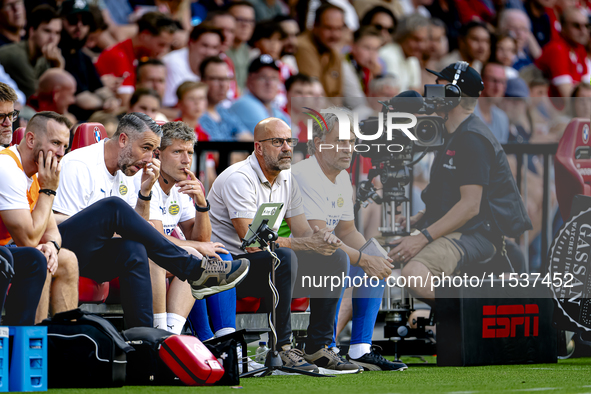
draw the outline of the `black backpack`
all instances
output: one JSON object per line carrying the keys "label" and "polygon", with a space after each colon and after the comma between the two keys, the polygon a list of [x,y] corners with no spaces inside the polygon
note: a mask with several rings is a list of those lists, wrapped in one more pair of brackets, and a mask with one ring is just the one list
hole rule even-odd
{"label": "black backpack", "polygon": [[155,328],[143,327],[137,327],[123,331],[122,334],[127,343],[133,347],[135,351],[129,354],[128,359],[126,384],[131,385],[177,385],[182,383],[176,376],[160,358],[158,352],[160,346],[165,339],[173,335],[173,334],[165,330]]}
{"label": "black backpack", "polygon": [[133,351],[132,347],[128,345],[110,322],[100,316],[85,312],[79,309],[56,314],[53,318],[45,320],[40,324],[48,327],[48,387],[53,388],[121,387],[125,382],[127,359],[127,353]]}

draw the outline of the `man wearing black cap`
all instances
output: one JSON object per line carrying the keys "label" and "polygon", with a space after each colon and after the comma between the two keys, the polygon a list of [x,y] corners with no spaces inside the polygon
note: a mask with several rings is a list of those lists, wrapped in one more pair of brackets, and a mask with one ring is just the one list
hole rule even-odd
{"label": "man wearing black cap", "polygon": [[59,46],[65,61],[65,68],[76,80],[76,104],[77,110],[74,111],[77,118],[86,119],[93,112],[101,109],[114,110],[119,105],[110,89],[104,87],[91,58],[82,51],[90,32],[95,29],[95,23],[87,2],[83,0],[67,0],[62,3],[60,11],[63,25]]}
{"label": "man wearing black cap", "polygon": [[[428,71],[436,75],[438,84],[452,84],[461,88],[461,98],[458,104],[447,113],[445,144],[437,153],[431,169],[430,182],[421,196],[426,205],[425,210],[410,218],[411,226],[421,229],[421,233],[400,239],[389,254],[396,262],[405,263],[402,271],[413,295],[428,302],[434,301],[434,294],[429,277],[469,272],[475,268],[481,271],[485,268],[480,264],[491,261],[498,251],[503,251],[499,256],[504,257],[504,236],[515,237],[532,228],[502,147],[489,129],[473,112],[484,85],[479,74],[465,62],[457,62],[446,67],[440,72]],[[506,273],[512,267],[500,265],[486,268]],[[423,281],[408,280],[419,275]],[[399,217],[398,222],[405,226],[405,219]]]}
{"label": "man wearing black cap", "polygon": [[247,128],[254,133],[254,129],[258,122],[269,117],[276,117],[290,124],[289,116],[279,108],[275,107],[272,103],[279,91],[280,78],[279,67],[272,57],[266,54],[254,59],[249,66],[246,86],[248,90],[245,94],[232,105],[230,111],[242,119]]}

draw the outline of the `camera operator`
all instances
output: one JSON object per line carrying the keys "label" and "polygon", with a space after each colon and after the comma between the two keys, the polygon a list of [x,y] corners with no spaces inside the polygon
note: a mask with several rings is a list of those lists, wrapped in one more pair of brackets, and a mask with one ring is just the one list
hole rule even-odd
{"label": "camera operator", "polygon": [[[515,237],[532,227],[513,178],[503,149],[490,130],[473,112],[484,85],[479,74],[465,62],[457,62],[446,67],[440,72],[429,71],[437,76],[437,84],[455,84],[462,90],[459,104],[447,111],[445,125],[446,129],[444,146],[437,153],[431,168],[430,182],[421,196],[426,205],[425,210],[410,218],[410,226],[422,229],[421,234],[404,237],[396,241],[397,245],[388,253],[395,262],[405,263],[402,272],[414,296],[431,303],[434,299],[434,292],[428,284],[429,276],[448,275],[469,270],[478,265],[491,261],[499,251],[504,258],[504,236]],[[422,281],[409,281],[410,277],[422,277]],[[403,226],[407,225],[404,218],[396,219]],[[510,266],[503,270],[512,270]]]}

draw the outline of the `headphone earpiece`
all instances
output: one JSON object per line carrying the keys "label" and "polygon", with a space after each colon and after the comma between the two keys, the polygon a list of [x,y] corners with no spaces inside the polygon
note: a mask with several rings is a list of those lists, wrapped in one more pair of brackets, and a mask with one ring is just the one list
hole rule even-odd
{"label": "headphone earpiece", "polygon": [[452,109],[458,106],[461,100],[461,88],[457,84],[461,76],[462,72],[466,71],[470,63],[463,61],[459,61],[453,66],[456,71],[452,83],[445,86],[445,97],[449,99],[449,104],[448,108]]}

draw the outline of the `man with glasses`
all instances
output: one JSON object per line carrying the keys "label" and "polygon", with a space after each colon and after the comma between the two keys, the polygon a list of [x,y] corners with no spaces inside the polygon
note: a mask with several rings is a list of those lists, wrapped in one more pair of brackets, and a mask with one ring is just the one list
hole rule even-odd
{"label": "man with glasses", "polygon": [[252,141],[253,136],[251,131],[246,127],[240,117],[229,111],[225,104],[227,101],[227,94],[231,80],[227,63],[217,55],[206,59],[200,65],[202,80],[208,86],[207,93],[207,110],[198,121],[201,127],[210,137],[211,141],[230,141],[235,140]]}
{"label": "man with glasses", "polygon": [[253,34],[255,25],[255,11],[253,5],[247,1],[233,1],[228,7],[228,12],[235,18],[236,26],[233,45],[228,49],[226,53],[231,59],[234,65],[234,69],[236,76],[236,80],[238,87],[242,90],[244,89],[247,77],[247,71],[249,63],[249,47],[247,43],[251,38]]}
{"label": "man with glasses", "polygon": [[341,43],[345,26],[344,15],[344,11],[339,7],[326,2],[318,8],[316,12],[314,26],[312,30],[304,33],[298,37],[298,51],[296,54],[296,58],[300,72],[316,78],[322,83],[327,97],[342,97],[342,73],[341,66],[342,58],[338,51],[339,46]]}
{"label": "man with glasses", "polygon": [[[258,122],[254,131],[254,153],[245,160],[229,167],[216,178],[208,197],[211,206],[212,242],[222,242],[233,256],[248,256],[253,271],[237,289],[237,296],[241,298],[246,296],[263,297],[268,308],[272,303],[274,293],[279,295],[276,318],[277,346],[285,366],[311,371],[317,370],[321,367],[336,373],[356,373],[359,368],[343,359],[327,348],[332,341],[335,314],[341,287],[332,288],[328,286],[314,289],[311,300],[311,312],[306,343],[306,353],[314,356],[312,362],[304,360],[302,351],[291,348],[291,299],[294,286],[301,286],[301,275],[340,276],[346,273],[347,255],[338,249],[342,242],[327,229],[311,229],[304,214],[303,200],[297,183],[290,173],[293,149],[298,140],[291,137],[291,129],[282,119],[268,118]],[[280,261],[275,271],[274,292],[269,284],[269,274],[274,260],[269,253],[255,248],[248,248],[246,254],[240,249],[241,239],[245,237],[259,206],[266,202],[280,202],[284,204],[275,224],[275,232],[284,218],[290,228],[293,238],[278,238],[275,251]]]}
{"label": "man with glasses", "polygon": [[289,116],[284,112],[273,104],[273,101],[279,92],[280,76],[280,69],[276,61],[269,55],[264,55],[259,56],[252,61],[248,69],[248,76],[246,85],[248,92],[235,102],[230,109],[233,114],[241,119],[250,132],[254,132],[255,127],[260,121],[269,117],[275,117],[280,119],[289,124],[290,120]]}
{"label": "man with glasses", "polygon": [[543,47],[542,54],[535,62],[536,66],[541,69],[545,77],[551,81],[549,97],[570,97],[574,86],[579,82],[590,82],[590,71],[587,62],[587,56],[585,46],[589,39],[588,19],[584,12],[580,9],[574,7],[565,9],[561,16],[562,30],[559,37],[552,40]]}
{"label": "man with glasses", "polygon": [[509,119],[503,110],[497,106],[505,95],[507,84],[507,79],[504,66],[500,63],[492,62],[484,64],[481,75],[484,85],[481,96],[487,98],[479,101],[473,113],[477,116],[486,124],[501,144],[507,143],[509,138],[510,130]]}
{"label": "man with glasses", "polygon": [[12,88],[6,84],[0,82],[0,146],[1,144],[0,151],[3,147],[7,147],[11,144],[13,131],[13,123],[18,119],[19,112],[14,109],[16,101],[17,103],[18,97]]}
{"label": "man with glasses", "polygon": [[0,46],[7,44],[20,42],[26,22],[26,16],[24,2],[23,0],[4,0],[0,2]]}

